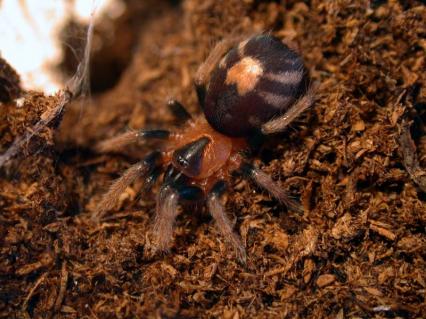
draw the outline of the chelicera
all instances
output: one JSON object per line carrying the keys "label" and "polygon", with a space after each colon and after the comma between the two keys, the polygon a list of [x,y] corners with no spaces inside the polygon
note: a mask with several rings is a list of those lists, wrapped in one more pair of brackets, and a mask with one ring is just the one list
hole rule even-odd
{"label": "chelicera", "polygon": [[217,44],[206,60],[199,68],[195,77],[195,86],[198,98],[203,113],[192,117],[178,101],[170,101],[169,105],[185,124],[173,132],[165,130],[144,130],[136,132],[129,132],[100,143],[97,148],[104,152],[123,146],[141,139],[157,139],[159,150],[152,152],[139,162],[129,168],[119,179],[114,182],[99,204],[96,216],[98,217],[113,207],[119,196],[137,177],[144,177],[147,185],[152,185],[158,178],[162,180],[157,199],[155,218],[153,228],[156,249],[164,251],[170,247],[173,235],[173,227],[178,211],[177,207],[180,200],[204,201],[219,230],[227,241],[233,246],[240,260],[244,261],[246,256],[244,247],[238,235],[233,232],[233,226],[220,201],[220,197],[232,172],[240,170],[257,184],[290,209],[298,211],[301,207],[266,174],[252,164],[248,155],[252,138],[256,136],[264,136],[283,131],[292,121],[312,104],[312,91],[309,85],[309,78],[300,56],[272,35],[257,35],[250,37],[238,37],[225,39]]}

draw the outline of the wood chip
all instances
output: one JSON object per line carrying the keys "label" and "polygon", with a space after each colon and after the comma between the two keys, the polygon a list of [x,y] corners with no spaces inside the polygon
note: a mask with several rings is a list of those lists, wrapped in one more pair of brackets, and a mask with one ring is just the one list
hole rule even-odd
{"label": "wood chip", "polygon": [[324,274],[320,276],[319,276],[316,282],[316,283],[319,288],[322,288],[327,286],[333,283],[336,279],[336,278],[334,275],[330,274]]}
{"label": "wood chip", "polygon": [[390,240],[393,241],[396,239],[396,235],[391,231],[385,228],[372,224],[370,224],[370,229],[382,236],[385,237]]}

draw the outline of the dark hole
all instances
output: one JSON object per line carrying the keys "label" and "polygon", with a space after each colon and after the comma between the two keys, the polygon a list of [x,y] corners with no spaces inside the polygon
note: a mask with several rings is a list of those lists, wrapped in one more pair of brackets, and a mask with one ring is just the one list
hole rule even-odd
{"label": "dark hole", "polygon": [[337,157],[337,154],[334,152],[329,152],[331,153],[327,153],[324,157],[324,160],[327,162],[331,164],[335,162]]}
{"label": "dark hole", "polygon": [[10,100],[9,91],[7,88],[8,84],[7,82],[1,79],[0,80],[0,101],[3,102],[8,102]]}
{"label": "dark hole", "polygon": [[426,124],[426,103],[421,103],[419,102],[414,105],[415,108],[419,114],[420,119],[421,117],[422,122]]}
{"label": "dark hole", "polygon": [[220,300],[221,294],[220,292],[208,291],[205,294],[205,296],[208,301],[207,307],[210,308],[212,307]]}
{"label": "dark hole", "polygon": [[381,184],[380,187],[381,190],[387,193],[400,193],[403,191],[404,187],[404,182],[402,181],[386,181],[386,182]]}
{"label": "dark hole", "polygon": [[94,286],[104,284],[106,281],[105,275],[101,273],[102,274],[97,274],[93,276],[92,281],[92,283]]}
{"label": "dark hole", "polygon": [[361,192],[366,190],[372,186],[372,184],[370,180],[366,179],[367,180],[358,180],[356,184],[356,189]]}
{"label": "dark hole", "polygon": [[[423,136],[424,132],[423,131],[423,126],[426,125],[422,122],[424,122],[421,118],[420,116],[415,116],[413,120],[414,120],[412,126],[411,124],[410,130],[411,136],[413,140],[416,140]],[[423,106],[426,107],[426,105]]]}
{"label": "dark hole", "polygon": [[33,315],[34,317],[34,310],[38,303],[40,299],[40,296],[37,294],[36,294],[29,300],[28,305],[28,313],[32,319]]}
{"label": "dark hole", "polygon": [[45,209],[41,215],[40,218],[39,222],[43,225],[46,225],[56,220],[57,215],[57,211],[52,207],[47,207],[51,205],[46,205]]}
{"label": "dark hole", "polygon": [[80,246],[82,250],[86,250],[89,249],[90,246],[89,246],[88,242],[83,240],[80,244]]}
{"label": "dark hole", "polygon": [[372,0],[370,4],[371,8],[374,9],[378,7],[387,3],[389,1],[385,0]]}
{"label": "dark hole", "polygon": [[359,229],[354,237],[350,240],[350,244],[353,246],[359,246],[363,241],[365,233],[365,230],[363,229]]}
{"label": "dark hole", "polygon": [[401,252],[397,255],[399,255],[399,259],[401,259],[408,263],[413,263],[413,256],[410,254],[405,252]]}
{"label": "dark hole", "polygon": [[135,247],[136,257],[136,262],[139,264],[143,262],[144,252],[144,245],[139,244]]}
{"label": "dark hole", "polygon": [[0,289],[0,301],[6,303],[7,303],[17,298],[20,294],[19,289],[18,291],[17,287],[5,287]]}
{"label": "dark hole", "polygon": [[340,252],[336,252],[333,257],[333,262],[337,264],[341,264],[345,262],[347,260],[348,256],[347,254]]}
{"label": "dark hole", "polygon": [[276,251],[276,249],[272,246],[268,244],[264,246],[264,252],[270,254],[275,253]]}
{"label": "dark hole", "polygon": [[135,268],[135,264],[133,260],[127,260],[123,261],[121,265],[124,271],[128,271],[128,272],[134,269]]}
{"label": "dark hole", "polygon": [[273,301],[274,301],[274,297],[272,295],[265,293],[263,293],[262,296],[262,302],[267,306],[271,306]]}

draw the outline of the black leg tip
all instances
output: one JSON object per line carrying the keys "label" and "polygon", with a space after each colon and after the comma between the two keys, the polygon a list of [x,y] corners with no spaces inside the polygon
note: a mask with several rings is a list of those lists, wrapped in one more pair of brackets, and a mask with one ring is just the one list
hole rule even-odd
{"label": "black leg tip", "polygon": [[240,171],[245,175],[249,177],[251,177],[253,175],[254,169],[253,165],[248,163],[243,163],[240,167]]}
{"label": "black leg tip", "polygon": [[145,157],[143,161],[144,163],[147,167],[151,167],[153,168],[161,156],[161,152],[157,151],[153,151],[155,152],[152,152]]}
{"label": "black leg tip", "polygon": [[166,130],[162,130],[158,129],[159,130],[142,130],[138,132],[138,136],[141,137],[145,138],[162,139],[167,139],[170,135],[170,131]]}
{"label": "black leg tip", "polygon": [[210,192],[211,194],[219,196],[224,193],[224,192],[226,189],[226,184],[225,182],[221,180],[222,181],[218,181],[212,188]]}

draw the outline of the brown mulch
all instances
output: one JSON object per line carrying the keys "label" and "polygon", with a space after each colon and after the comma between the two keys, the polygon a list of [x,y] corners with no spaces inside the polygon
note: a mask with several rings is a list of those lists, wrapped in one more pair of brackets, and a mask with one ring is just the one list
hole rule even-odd
{"label": "brown mulch", "polygon": [[[94,67],[92,77],[106,83],[99,86],[89,102],[76,102],[68,108],[58,129],[55,123],[37,132],[16,157],[0,169],[0,318],[215,318],[417,318],[426,317],[426,192],[426,86],[425,63],[426,9],[421,1],[268,1],[240,0],[220,1],[200,0],[172,1],[150,0],[145,7],[129,0],[125,16],[107,27],[101,23],[97,30],[95,60],[102,59],[106,65]],[[302,54],[314,81],[319,85],[315,105],[285,133],[270,139],[257,156],[256,163],[303,202],[304,214],[289,211],[255,186],[237,175],[230,183],[226,206],[247,249],[248,265],[240,265],[215,228],[207,212],[184,206],[177,221],[173,246],[169,254],[147,257],[156,191],[141,195],[142,180],[126,189],[115,209],[98,226],[89,219],[110,182],[136,161],[143,148],[117,154],[96,155],[92,144],[131,128],[172,126],[173,118],[165,103],[171,96],[181,101],[193,112],[199,112],[191,77],[216,41],[231,34],[266,31],[294,44]],[[20,92],[18,75],[0,58],[0,154],[4,153],[16,138],[31,130],[43,114],[57,103],[58,97],[35,92]],[[117,31],[113,40],[105,36],[112,29]]]}

